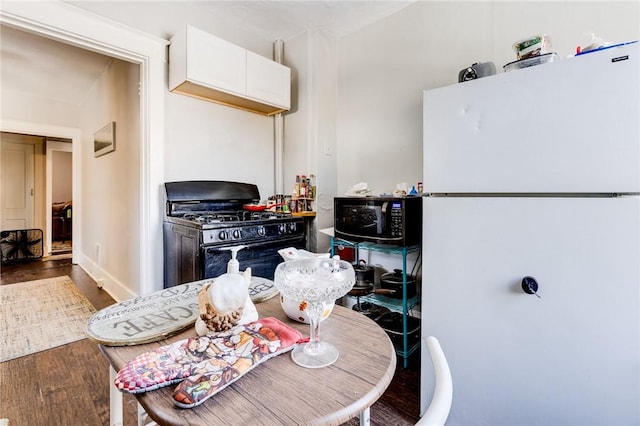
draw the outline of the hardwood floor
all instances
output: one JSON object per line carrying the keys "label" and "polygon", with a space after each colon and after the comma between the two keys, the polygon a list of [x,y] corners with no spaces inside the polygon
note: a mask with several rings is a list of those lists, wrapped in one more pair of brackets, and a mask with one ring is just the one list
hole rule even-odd
{"label": "hardwood floor", "polygon": [[[0,418],[9,418],[9,426],[38,425],[109,425],[109,381],[108,364],[95,343],[87,338],[79,341],[34,354],[0,363]],[[67,275],[72,279],[97,310],[115,303],[113,299],[105,292],[97,288],[95,282],[78,266],[72,264],[70,259],[47,261],[35,261],[24,264],[3,266],[0,275],[0,285]],[[134,398],[127,394],[124,405],[124,426],[137,425],[137,404]]]}
{"label": "hardwood floor", "polygon": [[[0,418],[9,418],[9,426],[33,425],[69,425],[109,425],[109,384],[108,364],[98,349],[96,343],[86,338],[79,341],[35,354],[0,363]],[[400,357],[393,381],[387,390],[371,409],[371,426],[396,425],[400,426],[413,425],[419,418],[419,353],[415,353],[409,360],[409,367],[404,369]],[[65,275],[70,276],[91,303],[99,310],[115,302],[106,292],[97,288],[94,281],[78,266],[72,264],[70,259],[45,261],[35,261],[24,264],[3,266],[0,275],[0,285]],[[124,426],[137,426],[137,402],[131,395],[125,395],[124,406]],[[359,424],[356,418],[344,424],[350,426]]]}

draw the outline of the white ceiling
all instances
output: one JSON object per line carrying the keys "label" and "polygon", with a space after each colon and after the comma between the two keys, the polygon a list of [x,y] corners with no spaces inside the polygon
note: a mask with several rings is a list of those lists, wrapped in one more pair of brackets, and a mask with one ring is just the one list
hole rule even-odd
{"label": "white ceiling", "polygon": [[[185,23],[191,23],[197,26],[201,22],[227,27],[232,26],[251,32],[267,40],[280,40],[286,41],[308,30],[321,28],[338,37],[344,36],[400,10],[417,0],[296,0],[292,1],[274,0],[252,0],[248,1],[228,0],[156,0],[128,1],[64,0],[78,7],[142,30],[157,36],[168,39],[172,34],[167,33],[167,29],[181,29]],[[151,16],[154,18],[141,20],[140,16]]]}
{"label": "white ceiling", "polygon": [[[274,0],[230,1],[175,0],[155,2],[146,1],[130,2],[108,1],[66,1],[78,7],[168,40],[176,28],[180,28],[186,23],[215,21],[240,28],[267,40],[288,40],[308,30],[322,29],[338,37],[344,36],[394,13],[409,5],[414,1],[280,1]],[[4,26],[0,26],[0,90],[13,92],[80,105],[85,96],[111,59],[102,55]],[[153,19],[138,19],[149,14],[153,14]]]}

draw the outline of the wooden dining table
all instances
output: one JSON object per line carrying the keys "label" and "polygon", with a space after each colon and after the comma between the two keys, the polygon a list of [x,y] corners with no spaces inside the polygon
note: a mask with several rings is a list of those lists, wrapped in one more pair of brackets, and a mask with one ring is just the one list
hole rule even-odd
{"label": "wooden dining table", "polygon": [[[196,407],[185,409],[174,406],[172,395],[174,385],[135,395],[145,414],[160,425],[338,425],[359,416],[361,424],[369,425],[370,408],[388,387],[395,373],[396,352],[388,336],[382,328],[366,316],[336,304],[331,315],[320,324],[320,339],[332,343],[340,352],[338,360],[330,366],[314,369],[303,368],[292,362],[290,351],[270,359],[250,371],[214,396]],[[130,360],[140,354],[169,343],[197,335],[193,326],[177,334],[156,342],[131,346],[108,346],[100,343],[99,348],[111,365],[111,377]],[[308,336],[309,325],[290,320],[282,310],[278,296],[255,305],[261,317],[275,317]],[[122,396],[111,380],[111,425],[122,424]]]}

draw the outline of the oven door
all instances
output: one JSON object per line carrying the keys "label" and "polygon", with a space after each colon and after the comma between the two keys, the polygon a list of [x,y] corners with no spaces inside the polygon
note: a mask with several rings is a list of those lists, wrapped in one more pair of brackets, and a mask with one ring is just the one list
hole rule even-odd
{"label": "oven door", "polygon": [[[262,277],[273,280],[275,267],[284,260],[277,251],[284,248],[293,247],[299,249],[305,249],[305,243],[304,235],[298,236],[279,240],[253,243],[245,243],[243,248],[237,252],[237,259],[239,263],[239,269],[241,272],[250,267],[252,276]],[[226,273],[227,265],[231,257],[230,245],[223,246],[204,246],[202,250],[202,270],[204,275],[201,279],[214,278]]]}

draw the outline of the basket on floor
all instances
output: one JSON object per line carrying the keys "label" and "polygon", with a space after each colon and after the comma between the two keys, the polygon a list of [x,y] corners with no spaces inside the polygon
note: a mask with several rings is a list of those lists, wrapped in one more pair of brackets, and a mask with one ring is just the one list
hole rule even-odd
{"label": "basket on floor", "polygon": [[19,262],[33,260],[42,258],[43,254],[43,231],[39,229],[25,229],[21,230],[16,230],[0,231],[0,237],[1,263],[4,265]]}

